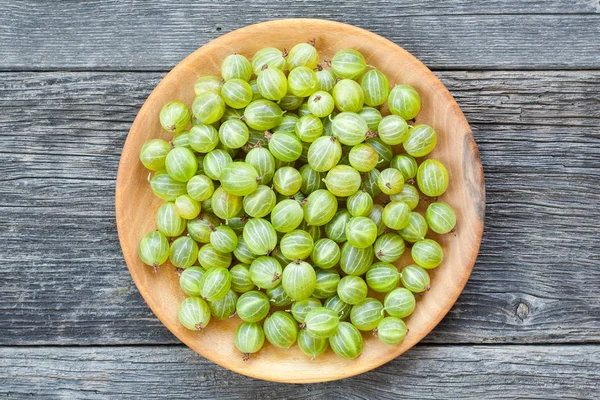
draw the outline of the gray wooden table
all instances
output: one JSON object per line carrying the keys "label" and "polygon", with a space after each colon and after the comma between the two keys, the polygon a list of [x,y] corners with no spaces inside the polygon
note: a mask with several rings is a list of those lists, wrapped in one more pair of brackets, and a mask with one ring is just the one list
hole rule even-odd
{"label": "gray wooden table", "polygon": [[[505,398],[600,398],[600,45],[600,3],[596,0],[435,0],[415,1],[373,0],[280,2],[261,0],[245,3],[230,1],[53,1],[0,0],[0,351],[0,396],[4,398],[155,398]],[[369,29],[390,39],[416,55],[438,75],[454,95],[472,125],[485,169],[487,200],[485,233],[478,261],[462,296],[443,322],[413,350],[374,371],[342,381],[312,385],[283,385],[254,380],[228,371],[205,360],[178,342],[157,320],[141,298],[123,262],[115,227],[114,206],[115,177],[121,149],[133,118],[154,86],[176,63],[199,46],[224,33],[255,22],[284,17],[310,17],[334,19]]]}

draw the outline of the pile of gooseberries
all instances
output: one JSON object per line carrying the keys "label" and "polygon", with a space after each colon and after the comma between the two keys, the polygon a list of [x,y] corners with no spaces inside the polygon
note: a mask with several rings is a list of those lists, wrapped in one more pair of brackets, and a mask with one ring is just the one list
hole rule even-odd
{"label": "pile of gooseberries", "polygon": [[[344,48],[322,64],[314,44],[300,43],[288,52],[269,47],[256,52],[250,61],[242,54],[231,54],[222,61],[221,76],[202,76],[194,83],[195,99],[190,105],[177,100],[164,104],[158,117],[170,140],[158,138],[147,141],[140,150],[140,161],[154,174],[148,179],[153,193],[164,201],[156,213],[156,230],[142,237],[138,255],[145,264],[156,269],[168,261],[176,268],[185,298],[179,308],[178,319],[187,330],[203,331],[212,319],[222,320],[238,316],[242,320],[235,333],[234,344],[246,358],[260,350],[266,341],[283,349],[297,344],[301,351],[314,359],[330,347],[338,355],[352,360],[363,352],[363,332],[371,331],[386,345],[402,343],[408,331],[404,320],[415,310],[417,296],[431,288],[428,270],[438,267],[445,258],[440,244],[427,236],[428,230],[443,235],[455,230],[456,216],[451,206],[436,199],[444,194],[450,181],[446,167],[437,159],[424,159],[436,146],[437,134],[431,126],[413,122],[421,108],[420,94],[406,83],[391,87],[384,73],[367,64],[361,52]],[[399,260],[408,247],[413,262],[399,267]],[[415,210],[420,201],[427,202],[424,216]]]}

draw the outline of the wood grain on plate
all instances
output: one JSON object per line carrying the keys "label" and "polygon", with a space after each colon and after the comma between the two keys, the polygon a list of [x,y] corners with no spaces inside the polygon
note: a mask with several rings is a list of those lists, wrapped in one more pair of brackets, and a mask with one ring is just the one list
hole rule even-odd
{"label": "wood grain on plate", "polygon": [[[455,302],[467,281],[476,258],[482,236],[485,205],[483,173],[478,151],[469,126],[458,106],[441,82],[418,60],[392,42],[370,32],[348,25],[328,21],[304,19],[275,21],[250,26],[220,37],[199,49],[184,60],[167,75],[148,98],[135,120],[124,147],[117,177],[116,200],[116,220],[124,256],[133,278],[142,295],[161,322],[183,342],[208,359],[237,372],[262,379],[286,382],[313,382],[339,379],[370,370],[398,356],[422,339],[443,317]],[[387,75],[392,85],[404,83],[414,86],[422,97],[422,109],[416,123],[428,123],[438,132],[438,145],[430,156],[440,160],[447,166],[452,185],[441,199],[454,207],[458,214],[457,234],[439,238],[445,249],[445,262],[432,273],[431,290],[419,299],[416,311],[407,321],[410,331],[403,343],[397,346],[387,346],[366,333],[363,353],[358,359],[349,361],[336,356],[331,350],[311,362],[297,347],[283,350],[267,345],[248,361],[243,361],[233,344],[234,328],[240,323],[239,319],[213,323],[200,333],[184,329],[177,319],[177,308],[184,297],[170,268],[162,268],[156,274],[136,257],[139,241],[146,232],[154,229],[154,213],[161,201],[152,194],[147,182],[148,173],[138,160],[139,149],[147,139],[165,136],[158,121],[158,113],[166,102],[177,99],[191,104],[194,96],[193,84],[199,76],[218,74],[220,62],[231,53],[245,54],[249,59],[259,49],[268,46],[289,49],[304,38],[314,39],[322,59],[330,59],[336,51],[345,48],[354,48],[362,52],[367,60]]]}

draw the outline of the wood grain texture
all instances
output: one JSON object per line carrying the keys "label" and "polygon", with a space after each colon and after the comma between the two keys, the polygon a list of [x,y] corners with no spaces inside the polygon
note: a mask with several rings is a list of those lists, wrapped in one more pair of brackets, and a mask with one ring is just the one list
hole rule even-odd
{"label": "wood grain texture", "polygon": [[[177,342],[147,308],[128,275],[119,249],[114,222],[114,178],[124,138],[141,104],[163,75],[159,73],[0,73],[0,136],[7,145],[1,150],[0,177],[0,242],[0,344],[71,344],[172,343]],[[597,237],[600,167],[600,72],[508,72],[438,72],[471,122],[485,168],[487,191],[486,229],[479,258],[468,285],[451,312],[424,341],[428,343],[535,343],[588,342],[600,340],[600,272],[597,267],[600,259]]]}
{"label": "wood grain texture", "polygon": [[[342,379],[369,371],[402,354],[423,339],[444,317],[460,295],[471,273],[481,242],[485,209],[485,190],[481,160],[468,123],[456,102],[438,78],[412,55],[385,38],[351,25],[314,19],[293,19],[256,24],[224,35],[200,48],[183,60],[163,78],[146,100],[135,118],[124,145],[118,169],[115,200],[117,229],[124,258],[134,281],[142,296],[161,322],[180,340],[204,357],[233,371],[257,378],[278,382],[309,383]],[[247,363],[233,344],[234,333],[242,321],[238,318],[211,322],[210,327],[199,332],[184,328],[178,319],[178,310],[185,297],[172,267],[153,269],[144,264],[138,254],[140,241],[144,235],[156,229],[156,211],[163,202],[154,195],[148,183],[148,170],[139,162],[139,153],[147,140],[168,136],[157,119],[164,104],[176,99],[191,107],[195,97],[194,84],[199,77],[219,74],[222,60],[232,53],[243,54],[250,59],[269,39],[276,48],[292,48],[302,36],[315,34],[315,47],[322,59],[329,60],[341,49],[354,48],[389,79],[390,85],[409,84],[420,94],[421,109],[415,119],[416,124],[427,124],[437,131],[437,146],[428,156],[444,163],[452,183],[440,198],[456,211],[458,230],[452,235],[428,234],[444,248],[444,262],[429,273],[431,283],[426,294],[418,296],[416,310],[405,320],[409,332],[398,346],[385,345],[370,333],[363,333],[364,347],[357,360],[345,360],[329,350],[314,360],[307,359],[299,348],[284,349],[267,345],[254,355],[251,363]],[[400,269],[413,262],[408,252],[394,264]],[[389,113],[383,106],[382,114]]]}
{"label": "wood grain texture", "polygon": [[176,5],[167,0],[141,1],[114,1],[58,2],[52,1],[0,0],[0,70],[121,70],[168,70],[196,48],[225,33],[250,24],[273,19],[305,17],[335,20],[366,28],[397,43],[434,69],[519,69],[600,68],[600,13],[599,0],[552,0],[502,1],[468,0],[409,2],[383,0],[367,2],[358,0],[320,2],[315,0],[275,2],[264,0],[241,2],[231,0],[215,2],[187,0],[178,1]]}
{"label": "wood grain texture", "polygon": [[189,349],[179,346],[150,347],[146,346],[82,348],[77,347],[55,348],[0,348],[0,396],[7,398],[32,397],[36,398],[101,399],[109,398],[128,399],[142,397],[146,399],[162,398],[227,399],[399,399],[498,399],[517,398],[540,399],[596,399],[600,390],[600,345],[552,346],[512,346],[446,346],[442,347],[418,346],[399,358],[381,367],[356,377],[337,382],[306,385],[284,385],[251,379],[221,368],[198,356]]}

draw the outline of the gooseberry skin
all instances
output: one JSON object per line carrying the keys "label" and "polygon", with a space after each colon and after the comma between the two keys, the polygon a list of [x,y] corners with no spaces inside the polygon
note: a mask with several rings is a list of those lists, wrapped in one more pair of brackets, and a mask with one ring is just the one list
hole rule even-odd
{"label": "gooseberry skin", "polygon": [[385,293],[389,292],[395,288],[396,288],[400,279],[400,274],[394,265],[383,262],[379,262],[372,265],[366,273],[366,281],[369,288],[376,292]]}
{"label": "gooseberry skin", "polygon": [[323,306],[320,300],[313,297],[310,297],[302,300],[296,301],[292,304],[291,311],[294,319],[299,323],[303,323],[307,314],[313,309]]}
{"label": "gooseberry skin", "polygon": [[372,138],[368,140],[367,139],[366,143],[373,147],[377,151],[378,155],[378,159],[377,168],[386,168],[390,163],[393,157],[393,150],[390,145],[383,142],[378,138]]}
{"label": "gooseberry skin", "polygon": [[340,274],[335,270],[329,269],[320,269],[320,268],[316,270],[316,285],[314,290],[312,296],[321,299],[325,299],[331,296],[336,294],[337,287],[340,280]]}
{"label": "gooseberry skin", "polygon": [[312,253],[314,241],[313,240],[309,233],[303,230],[294,230],[284,235],[280,240],[279,247],[284,257],[291,260],[303,260],[308,257]]}
{"label": "gooseberry skin", "polygon": [[343,272],[350,275],[360,276],[367,272],[373,260],[374,252],[372,245],[365,248],[358,248],[353,246],[349,243],[344,243],[341,250],[340,267]]}
{"label": "gooseberry skin", "polygon": [[243,162],[232,162],[225,166],[220,175],[220,181],[223,188],[230,193],[237,196],[245,196],[250,194],[255,191],[258,186],[259,176],[255,168],[250,164]]}
{"label": "gooseberry skin", "polygon": [[298,110],[302,105],[304,101],[304,98],[295,95],[291,93],[288,86],[288,91],[285,96],[280,99],[277,103],[282,110],[290,111],[291,110]]}
{"label": "gooseberry skin", "polygon": [[198,252],[198,260],[199,264],[207,270],[219,267],[223,268],[227,268],[230,266],[232,259],[231,253],[223,253],[218,251],[210,244],[206,244],[200,248]]}
{"label": "gooseberry skin", "polygon": [[391,113],[399,116],[406,120],[411,120],[415,118],[419,112],[421,107],[421,102],[419,94],[412,86],[406,85],[396,85],[390,92],[388,99],[388,106]]}
{"label": "gooseberry skin", "polygon": [[378,235],[382,235],[386,229],[387,228],[384,223],[383,220],[383,213],[384,207],[379,204],[374,204],[372,208],[370,215],[369,213],[369,218],[374,221],[378,229]]}
{"label": "gooseberry skin", "polygon": [[265,338],[263,327],[258,323],[245,322],[240,324],[236,330],[234,338],[234,343],[237,349],[247,357],[251,354],[258,352],[263,347]]}
{"label": "gooseberry skin", "polygon": [[403,176],[399,171],[394,168],[389,168],[382,170],[377,179],[377,184],[380,190],[387,195],[391,195],[399,193],[402,189],[404,185],[404,180]]}
{"label": "gooseberry skin", "polygon": [[162,107],[159,115],[159,119],[162,127],[167,131],[176,133],[183,132],[190,123],[191,121],[191,115],[187,105],[179,101],[171,101]]}
{"label": "gooseberry skin", "polygon": [[234,149],[240,148],[246,144],[249,138],[249,131],[246,125],[241,120],[232,119],[224,122],[220,127],[218,131],[219,138],[220,142],[229,148]]}
{"label": "gooseberry skin", "polygon": [[400,171],[403,176],[405,181],[413,178],[417,175],[418,165],[415,159],[411,156],[407,154],[400,154],[395,156],[391,161],[390,166]]}
{"label": "gooseberry skin", "polygon": [[347,304],[352,305],[359,304],[367,298],[368,292],[368,288],[367,284],[361,277],[349,275],[342,278],[339,283],[337,289],[337,294],[340,300]]}
{"label": "gooseberry skin", "polygon": [[418,205],[420,199],[420,195],[418,191],[414,186],[409,184],[405,184],[401,192],[390,196],[390,200],[395,201],[399,201],[403,202],[407,204],[411,210],[414,210]]}
{"label": "gooseberry skin", "polygon": [[211,203],[213,212],[216,216],[222,219],[227,219],[235,217],[242,211],[243,205],[243,198],[228,192],[221,186],[215,190],[211,199]]}
{"label": "gooseberry skin", "polygon": [[345,49],[337,51],[331,60],[331,64],[332,72],[337,76],[343,79],[355,79],[365,72],[367,66],[363,55],[359,52],[353,49]]}
{"label": "gooseberry skin", "polygon": [[272,304],[277,307],[282,307],[290,305],[293,301],[285,291],[281,284],[276,287],[272,289],[268,289],[266,293],[271,303]]}
{"label": "gooseberry skin", "polygon": [[389,263],[392,263],[396,261],[401,257],[405,250],[405,245],[404,241],[398,234],[391,232],[379,236],[374,245],[375,256],[381,261]]}
{"label": "gooseberry skin", "polygon": [[328,308],[335,311],[341,321],[346,320],[349,316],[351,308],[351,305],[344,302],[339,298],[340,297],[336,295],[327,299],[324,303],[324,307]]}
{"label": "gooseberry skin", "polygon": [[347,240],[345,230],[347,222],[353,217],[347,210],[343,209],[336,213],[329,223],[327,223],[325,227],[325,232],[328,238],[338,243],[342,243]]}
{"label": "gooseberry skin", "polygon": [[409,129],[408,125],[404,119],[398,116],[394,115],[390,115],[383,118],[379,124],[377,129],[378,133],[378,137],[385,143],[391,145],[397,145],[403,142],[407,137]]}
{"label": "gooseberry skin", "polygon": [[216,251],[223,253],[230,253],[234,251],[237,246],[238,242],[238,238],[234,231],[229,227],[225,225],[221,225],[214,228],[210,235],[210,243]]}
{"label": "gooseberry skin", "polygon": [[414,294],[409,290],[403,287],[399,287],[391,291],[385,296],[384,303],[384,310],[390,315],[399,318],[405,318],[412,314],[416,306],[416,302]]}
{"label": "gooseberry skin", "polygon": [[411,211],[407,204],[403,202],[393,201],[385,206],[383,211],[382,218],[385,225],[389,228],[395,230],[400,230],[405,228],[409,226],[410,221],[410,217]]}
{"label": "gooseberry skin", "polygon": [[358,171],[361,172],[368,172],[374,169],[377,165],[378,159],[378,155],[376,151],[373,147],[368,144],[364,143],[360,143],[360,144],[353,146],[348,155],[350,165]]}
{"label": "gooseberry skin", "polygon": [[285,162],[292,162],[296,160],[301,156],[303,148],[300,140],[294,133],[288,132],[277,132],[272,134],[269,140],[269,149],[274,157],[278,160]]}
{"label": "gooseberry skin", "polygon": [[369,216],[371,212],[373,205],[373,198],[365,191],[360,190],[349,196],[346,202],[347,208],[349,213],[354,217],[362,217]]}
{"label": "gooseberry skin", "polygon": [[375,329],[381,320],[384,318],[383,307],[382,303],[378,300],[374,298],[367,298],[360,303],[353,306],[350,313],[350,319],[353,325],[359,330],[368,331]]}
{"label": "gooseberry skin", "polygon": [[428,230],[428,226],[425,219],[422,215],[417,212],[411,212],[409,216],[409,224],[404,228],[398,231],[401,237],[406,241],[410,243],[414,243],[425,238]]}
{"label": "gooseberry skin", "polygon": [[188,181],[186,186],[187,192],[190,198],[197,201],[202,201],[210,199],[210,198],[214,192],[214,184],[211,179],[204,175],[195,175]]}
{"label": "gooseberry skin", "polygon": [[211,318],[211,314],[209,306],[203,299],[196,297],[188,297],[181,302],[178,312],[178,321],[187,329],[195,331],[199,331],[205,328],[209,323]]}
{"label": "gooseberry skin", "polygon": [[226,105],[235,109],[241,109],[247,106],[252,100],[252,89],[250,85],[247,81],[240,79],[231,79],[224,83],[221,89],[221,96]]}
{"label": "gooseberry skin", "polygon": [[212,92],[203,92],[195,98],[192,104],[192,111],[195,118],[200,122],[204,124],[211,124],[220,120],[224,116],[226,105],[225,103],[219,94]]}
{"label": "gooseberry skin", "polygon": [[302,179],[302,183],[300,189],[301,193],[308,195],[316,190],[323,188],[324,185],[322,180],[324,176],[322,173],[318,172],[313,169],[307,164],[306,164],[301,167],[299,171]]}
{"label": "gooseberry skin", "polygon": [[189,144],[191,148],[197,152],[203,153],[207,153],[215,149],[219,142],[219,137],[218,132],[212,125],[208,125],[200,123],[191,128],[188,134]]}
{"label": "gooseberry skin", "polygon": [[334,195],[327,190],[323,189],[319,189],[310,194],[305,200],[304,209],[304,219],[308,225],[319,226],[327,224],[334,216],[337,210],[338,205],[337,200]]}
{"label": "gooseberry skin", "polygon": [[292,47],[288,53],[287,58],[287,63],[288,67],[291,71],[298,67],[303,66],[313,69],[317,67],[319,60],[319,55],[315,47],[307,43],[299,43]]}
{"label": "gooseberry skin", "polygon": [[324,118],[330,115],[333,111],[335,107],[335,103],[333,97],[327,91],[319,90],[311,95],[308,99],[307,104],[308,108],[313,115],[319,118]]}
{"label": "gooseberry skin", "polygon": [[168,237],[175,237],[182,234],[186,227],[186,221],[178,214],[174,203],[170,202],[166,202],[159,207],[156,216],[156,225],[158,230],[164,235]]}
{"label": "gooseberry skin", "polygon": [[456,225],[456,215],[452,207],[445,203],[441,202],[433,202],[428,207],[426,211],[425,216],[428,225],[434,233],[445,234],[452,231]]}
{"label": "gooseberry skin", "polygon": [[195,175],[198,167],[197,160],[193,152],[189,149],[182,147],[175,147],[166,155],[165,164],[166,170],[171,178],[179,182],[186,182]]}
{"label": "gooseberry skin", "polygon": [[385,103],[388,98],[389,92],[389,82],[386,76],[378,70],[370,70],[363,75],[360,81],[360,85],[364,92],[364,103],[372,107],[380,106]]}
{"label": "gooseberry skin", "polygon": [[281,348],[289,348],[295,343],[298,335],[298,327],[292,316],[286,312],[282,311],[276,311],[265,319],[263,326],[266,338],[274,346]]}
{"label": "gooseberry skin", "polygon": [[218,226],[221,222],[216,216],[212,214],[207,212],[203,212],[195,219],[187,221],[187,227],[188,235],[198,243],[209,243],[211,230],[209,226]]}
{"label": "gooseberry skin", "polygon": [[311,336],[304,330],[299,330],[297,340],[298,346],[302,352],[313,359],[314,359],[325,352],[329,346],[329,343],[327,339],[317,339]]}
{"label": "gooseberry skin", "polygon": [[283,167],[276,170],[273,179],[273,185],[275,190],[279,193],[287,196],[291,196],[299,191],[302,184],[302,177],[299,171],[292,167]]}
{"label": "gooseberry skin", "polygon": [[376,169],[372,169],[372,170],[366,173],[364,178],[362,188],[370,195],[374,198],[381,194],[381,191],[377,183],[378,177],[379,179],[380,171]]}
{"label": "gooseberry skin", "polygon": [[352,217],[346,225],[346,236],[349,244],[358,248],[364,248],[372,245],[375,241],[377,237],[377,226],[369,217]]}
{"label": "gooseberry skin", "polygon": [[295,132],[300,140],[307,143],[311,143],[319,137],[322,136],[323,130],[323,126],[321,120],[316,116],[311,114],[301,117],[297,122],[295,128]]}
{"label": "gooseberry skin", "polygon": [[213,92],[219,94],[222,86],[221,79],[215,76],[204,76],[197,79],[194,85],[194,92],[196,96],[197,96],[205,92]]}
{"label": "gooseberry skin", "polygon": [[301,97],[308,97],[319,90],[319,86],[316,74],[312,69],[304,66],[300,66],[291,70],[288,76],[288,86],[291,93],[296,96]]}
{"label": "gooseberry skin", "polygon": [[346,197],[355,193],[360,187],[362,181],[359,173],[352,167],[345,165],[337,165],[328,172],[325,179],[325,183],[328,190],[335,196]]}
{"label": "gooseberry skin", "polygon": [[312,266],[306,262],[302,261],[298,262],[293,262],[287,265],[283,270],[282,285],[284,290],[291,299],[297,301],[305,299],[311,296],[316,286],[316,274]]}
{"label": "gooseberry skin", "polygon": [[231,289],[240,294],[253,290],[255,286],[250,277],[249,266],[246,264],[241,263],[237,264],[230,269],[231,279]]}
{"label": "gooseberry skin", "polygon": [[420,293],[430,289],[430,277],[426,270],[421,267],[417,265],[408,265],[402,269],[401,274],[401,281],[404,287],[414,293]]}
{"label": "gooseberry skin", "polygon": [[288,88],[287,79],[284,73],[280,69],[274,68],[266,68],[258,74],[257,83],[259,93],[266,99],[276,101],[280,100],[287,94]]}
{"label": "gooseberry skin", "polygon": [[290,199],[286,199],[276,204],[271,213],[271,222],[275,230],[278,232],[286,233],[295,230],[300,225],[304,218],[304,213],[301,205],[296,200]]}
{"label": "gooseberry skin", "polygon": [[261,185],[265,185],[269,183],[272,179],[275,172],[275,160],[270,151],[267,149],[261,146],[253,148],[247,153],[244,161],[253,166],[257,170],[258,174],[261,179],[259,182]]}
{"label": "gooseberry skin", "polygon": [[272,129],[273,132],[277,132],[282,131],[289,132],[294,131],[296,123],[299,119],[299,116],[293,113],[285,113],[282,119],[282,121],[279,125]]}
{"label": "gooseberry skin", "polygon": [[208,301],[217,301],[221,300],[226,296],[230,289],[231,283],[231,276],[228,270],[224,267],[214,267],[207,270],[202,277],[200,282],[202,298]]}
{"label": "gooseberry skin", "polygon": [[257,322],[263,320],[267,315],[270,309],[270,304],[267,295],[257,290],[252,290],[241,295],[238,299],[236,310],[238,316],[245,322]]}
{"label": "gooseberry skin", "polygon": [[317,339],[325,339],[331,337],[337,330],[339,323],[339,318],[336,312],[330,309],[323,307],[317,307],[308,312],[303,323],[304,328],[309,335]]}
{"label": "gooseberry skin", "polygon": [[156,268],[162,264],[165,263],[169,256],[169,243],[167,238],[163,234],[158,231],[154,231],[148,233],[142,237],[138,249],[138,255],[143,262],[147,265]]}
{"label": "gooseberry skin", "polygon": [[244,240],[243,236],[238,237],[238,245],[233,253],[237,260],[245,264],[251,264],[253,260],[257,258],[257,255],[254,255],[248,247]]}
{"label": "gooseberry skin", "polygon": [[402,342],[406,336],[408,330],[405,323],[400,318],[392,317],[387,317],[380,321],[377,328],[374,331],[378,337],[380,341],[386,344],[390,345],[394,345],[398,344]]}
{"label": "gooseberry skin", "polygon": [[424,194],[430,197],[437,197],[442,195],[447,190],[449,183],[449,179],[447,170],[443,164],[437,160],[433,159],[428,159],[420,164],[417,174],[417,183],[420,191]]}
{"label": "gooseberry skin", "polygon": [[272,129],[281,123],[283,116],[281,108],[275,103],[271,101],[262,99],[251,102],[244,110],[244,118],[247,125],[252,129],[260,131],[264,131]]}
{"label": "gooseberry skin", "polygon": [[179,278],[179,283],[182,290],[187,296],[197,297],[201,296],[200,287],[200,283],[201,279],[205,272],[204,268],[198,266],[194,266],[184,270],[181,274]]}
{"label": "gooseberry skin", "polygon": [[171,141],[173,147],[182,147],[191,148],[189,144],[189,133],[188,131],[184,131],[182,132],[176,133],[173,137]]}
{"label": "gooseberry skin", "polygon": [[266,256],[261,256],[254,260],[250,266],[250,277],[255,286],[261,289],[270,289],[276,287],[280,282],[282,274],[282,268],[278,261],[275,258]]}
{"label": "gooseberry skin", "polygon": [[247,58],[242,55],[238,54],[231,54],[224,59],[221,65],[221,75],[226,82],[232,79],[240,79],[245,81],[249,81],[253,72],[252,67],[250,63]]}
{"label": "gooseberry skin", "polygon": [[411,255],[415,263],[425,269],[433,269],[440,265],[443,260],[443,249],[437,242],[431,239],[426,239],[415,242],[411,250]]}
{"label": "gooseberry skin", "polygon": [[316,241],[313,247],[313,251],[311,257],[311,259],[315,266],[317,266],[323,269],[328,269],[334,267],[339,262],[341,255],[341,251],[338,245],[332,240],[327,238],[323,238]]}
{"label": "gooseberry skin", "polygon": [[251,101],[262,99],[263,97],[260,93],[258,89],[258,87],[257,80],[255,79],[248,82],[251,88],[252,92],[252,97]]}
{"label": "gooseberry skin", "polygon": [[333,119],[332,126],[332,132],[335,137],[337,137],[341,144],[352,146],[356,145],[364,141],[367,135],[368,127],[364,119],[354,112],[342,112]]}
{"label": "gooseberry skin", "polygon": [[257,51],[252,58],[251,63],[253,70],[254,74],[258,76],[265,68],[266,65],[270,69],[278,69],[282,71],[286,68],[286,60],[283,54],[279,49],[271,47],[266,47]]}
{"label": "gooseberry skin", "polygon": [[341,158],[342,154],[342,149],[339,140],[334,136],[323,136],[318,138],[310,145],[307,156],[308,164],[313,169],[318,172],[326,172],[336,166]]}
{"label": "gooseberry skin", "polygon": [[259,185],[254,192],[244,197],[243,202],[243,208],[246,214],[247,214],[251,217],[260,218],[267,216],[272,211],[276,204],[276,196],[272,189],[264,185]]}
{"label": "gooseberry skin", "polygon": [[405,152],[414,157],[422,157],[427,155],[434,149],[437,142],[437,135],[433,128],[424,124],[419,124],[409,129],[409,130],[403,144]]}
{"label": "gooseberry skin", "polygon": [[221,173],[225,166],[232,162],[232,157],[228,153],[223,150],[216,149],[206,154],[203,160],[203,167],[205,175],[214,180],[219,180]]}
{"label": "gooseberry skin", "polygon": [[256,255],[262,255],[269,254],[274,249],[277,244],[277,233],[270,222],[261,218],[252,218],[245,224],[243,231],[243,238],[250,251]]}
{"label": "gooseberry skin", "polygon": [[336,83],[332,90],[332,96],[335,102],[337,109],[343,112],[350,112],[357,113],[364,106],[364,94],[363,90],[359,84],[353,80],[349,79],[343,79]]}
{"label": "gooseberry skin", "polygon": [[340,322],[336,331],[329,339],[330,348],[339,356],[348,359],[353,359],[357,357],[362,353],[363,345],[363,339],[358,329],[352,324],[348,322]]}
{"label": "gooseberry skin", "polygon": [[176,267],[184,269],[191,267],[196,262],[198,255],[198,245],[194,240],[187,236],[183,236],[174,240],[171,244],[169,251],[169,261]]}
{"label": "gooseberry skin", "polygon": [[211,315],[218,320],[225,320],[231,317],[235,314],[237,299],[238,301],[238,295],[234,291],[230,289],[225,296],[225,297],[220,300],[208,302],[209,307],[211,311]]}
{"label": "gooseberry skin", "polygon": [[363,107],[359,110],[358,114],[364,119],[367,124],[369,131],[376,132],[380,123],[382,119],[382,115],[381,115],[380,111],[375,108],[366,106],[368,107]]}
{"label": "gooseberry skin", "polygon": [[140,151],[139,158],[143,165],[148,169],[154,171],[160,171],[165,169],[165,160],[167,155],[171,149],[171,147],[167,141],[162,139],[153,139],[144,143]]}

